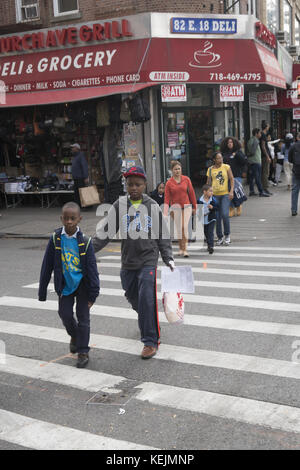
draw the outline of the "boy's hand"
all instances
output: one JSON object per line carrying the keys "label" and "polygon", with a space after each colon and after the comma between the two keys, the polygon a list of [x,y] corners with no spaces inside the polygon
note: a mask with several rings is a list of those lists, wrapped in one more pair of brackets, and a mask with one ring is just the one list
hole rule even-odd
{"label": "boy's hand", "polygon": [[92,307],[94,303],[89,301],[88,302],[88,308],[91,309],[91,307]]}
{"label": "boy's hand", "polygon": [[208,207],[210,210],[214,208],[213,207],[210,203],[208,206]]}
{"label": "boy's hand", "polygon": [[167,265],[173,273],[174,270],[175,268],[175,263],[172,259]]}

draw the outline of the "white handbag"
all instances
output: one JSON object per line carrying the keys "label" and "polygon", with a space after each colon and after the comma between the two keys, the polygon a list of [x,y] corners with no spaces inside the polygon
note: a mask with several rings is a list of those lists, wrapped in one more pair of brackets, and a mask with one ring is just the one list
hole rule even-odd
{"label": "white handbag", "polygon": [[180,324],[184,323],[184,302],[183,297],[181,293],[171,292],[165,292],[162,299],[164,310],[164,312],[169,323],[176,324]]}

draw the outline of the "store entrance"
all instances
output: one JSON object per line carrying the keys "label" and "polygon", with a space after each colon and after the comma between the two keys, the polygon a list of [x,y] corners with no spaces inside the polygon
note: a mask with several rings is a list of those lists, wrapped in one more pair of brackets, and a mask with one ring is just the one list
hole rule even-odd
{"label": "store entrance", "polygon": [[207,170],[208,164],[213,154],[213,146],[214,142],[213,135],[213,110],[209,109],[205,110],[195,110],[191,109],[186,111],[187,126],[188,132],[188,146],[189,168],[189,175],[194,185],[202,185],[206,179],[205,175]]}
{"label": "store entrance", "polygon": [[190,177],[194,186],[201,186],[205,183],[206,179],[207,168],[211,165],[211,159],[214,152],[218,147],[223,138],[230,135],[235,136],[233,108],[190,108],[178,110],[176,109],[165,110],[163,114],[164,120],[164,137],[165,173],[166,179],[171,176],[170,167],[171,160],[177,160],[181,162],[184,174]]}

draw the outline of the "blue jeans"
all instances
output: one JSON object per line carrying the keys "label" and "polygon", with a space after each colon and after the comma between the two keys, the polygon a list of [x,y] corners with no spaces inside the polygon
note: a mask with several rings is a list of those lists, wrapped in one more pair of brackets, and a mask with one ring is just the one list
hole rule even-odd
{"label": "blue jeans", "polygon": [[224,235],[229,237],[230,233],[230,226],[229,209],[231,201],[230,202],[229,196],[227,193],[226,195],[218,196],[214,196],[217,202],[219,207],[217,213],[217,217],[216,230],[217,236],[219,239],[223,237],[222,222],[223,220],[224,230]]}
{"label": "blue jeans", "polygon": [[250,163],[249,180],[249,185],[250,193],[254,193],[254,179],[257,186],[258,190],[260,194],[264,191],[263,190],[261,179],[261,165],[257,163],[252,163],[251,165]]}
{"label": "blue jeans", "polygon": [[132,270],[122,269],[120,273],[122,286],[125,291],[125,296],[133,308],[138,314],[138,323],[141,334],[141,341],[147,346],[157,347],[159,343],[160,331],[157,306],[156,285],[156,266],[144,266],[138,270]]}
{"label": "blue jeans", "polygon": [[[59,315],[68,334],[75,339],[78,353],[89,353],[90,325],[90,311],[88,305],[88,298],[85,286],[83,282],[81,282],[77,290],[69,296],[61,296],[59,299]],[[77,322],[75,319],[73,310],[75,299],[76,297],[76,310]]]}
{"label": "blue jeans", "polygon": [[292,183],[291,202],[291,208],[292,212],[297,212],[298,210],[298,199],[300,188],[300,177],[298,177],[293,174],[292,175]]}
{"label": "blue jeans", "polygon": [[215,221],[213,221],[205,225],[204,226],[204,232],[208,247],[211,248],[215,247],[214,246],[214,233]]}

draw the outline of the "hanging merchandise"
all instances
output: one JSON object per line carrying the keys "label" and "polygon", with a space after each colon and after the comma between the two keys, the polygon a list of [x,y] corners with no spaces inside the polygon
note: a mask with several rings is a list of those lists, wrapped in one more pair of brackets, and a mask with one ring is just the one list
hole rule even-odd
{"label": "hanging merchandise", "polygon": [[109,112],[109,108],[108,101],[106,100],[102,100],[97,103],[97,127],[107,127],[110,125]]}
{"label": "hanging merchandise", "polygon": [[136,94],[130,101],[130,106],[131,120],[134,122],[143,122],[148,121],[151,117],[149,108],[148,104],[145,99],[143,99],[141,94]]}
{"label": "hanging merchandise", "polygon": [[120,116],[120,120],[124,122],[130,122],[131,120],[130,105],[128,97],[127,99],[123,100],[121,105]]}
{"label": "hanging merchandise", "polygon": [[110,97],[109,102],[109,115],[110,123],[112,123],[112,124],[120,122],[121,99],[121,96],[119,95],[114,95]]}

